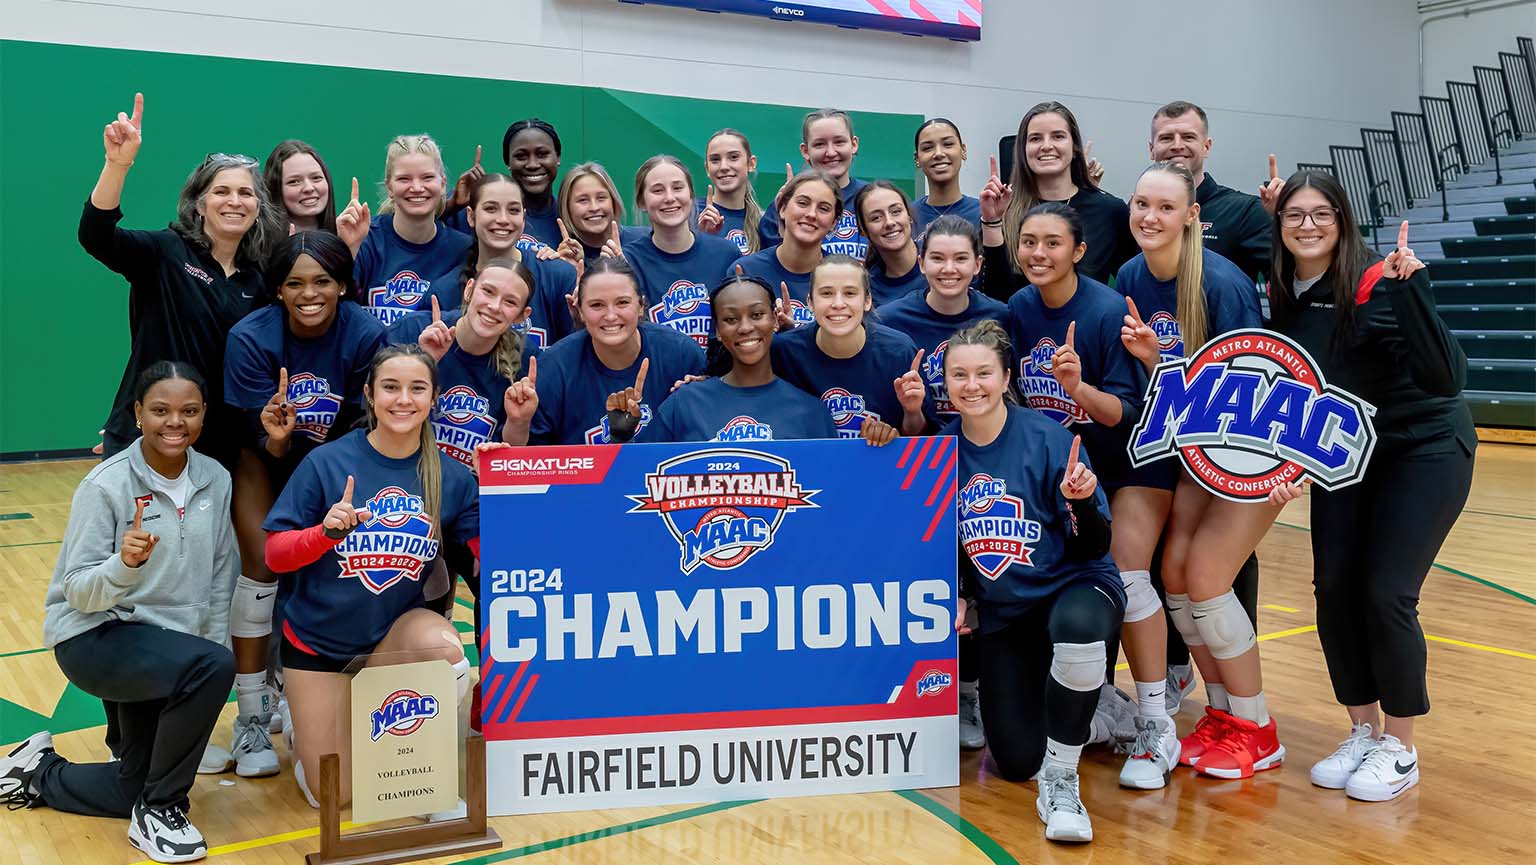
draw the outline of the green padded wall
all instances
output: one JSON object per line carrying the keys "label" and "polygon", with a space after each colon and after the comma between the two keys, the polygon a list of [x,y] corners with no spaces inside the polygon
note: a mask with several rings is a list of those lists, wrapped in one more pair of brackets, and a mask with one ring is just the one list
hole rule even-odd
{"label": "green padded wall", "polygon": [[[476,144],[484,145],[486,168],[500,168],[500,141],[508,121],[538,115],[561,131],[565,166],[593,158],[607,165],[625,198],[633,194],[633,170],[652,154],[669,152],[687,161],[703,191],[702,150],[708,134],[724,124],[738,127],[751,138],[760,161],[759,196],[764,200],[777,189],[785,161],[798,162],[800,119],[811,106],[766,105],[689,99],[593,88],[0,40],[0,457],[91,448],[120,378],[127,351],[126,282],[91,259],[75,241],[79,214],[102,165],[101,128],[120,111],[130,110],[134,91],[145,92],[144,144],[123,196],[126,228],[163,228],[172,216],[178,191],[190,170],[210,151],[246,153],[262,161],[275,142],[290,137],[309,141],[324,155],[343,199],[350,176],[357,176],[375,207],[384,147],[396,133],[430,131],[443,147],[451,178],[469,166]],[[910,191],[914,183],[911,138],[920,116],[853,112],[861,143],[856,173],[865,178],[890,177]],[[39,416],[38,400],[51,406]]]}

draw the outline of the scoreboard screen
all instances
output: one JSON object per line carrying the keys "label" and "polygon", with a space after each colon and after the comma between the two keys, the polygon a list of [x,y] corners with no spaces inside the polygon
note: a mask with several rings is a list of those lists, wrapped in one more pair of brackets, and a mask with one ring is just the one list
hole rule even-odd
{"label": "scoreboard screen", "polygon": [[691,8],[704,11],[741,13],[784,20],[818,22],[853,28],[880,29],[921,36],[938,36],[961,41],[980,41],[983,0],[620,0],[624,2]]}

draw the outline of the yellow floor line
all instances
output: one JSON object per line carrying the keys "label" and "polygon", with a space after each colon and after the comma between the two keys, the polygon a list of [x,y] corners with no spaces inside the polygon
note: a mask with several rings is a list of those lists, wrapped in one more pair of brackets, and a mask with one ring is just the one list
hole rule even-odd
{"label": "yellow floor line", "polygon": [[[255,838],[244,841],[212,847],[208,850],[208,857],[223,855],[276,844],[318,836],[320,829],[316,828],[299,830]],[[341,827],[344,831],[361,825],[346,820]],[[129,865],[158,865],[152,860],[145,859]]]}
{"label": "yellow floor line", "polygon": [[1296,613],[1301,612],[1298,608],[1294,608],[1275,604],[1265,604],[1261,606],[1266,609],[1288,613]]}
{"label": "yellow floor line", "polygon": [[1426,635],[1426,639],[1432,641],[1460,647],[1466,648],[1530,660],[1536,660],[1536,654],[1463,641],[1450,638]]}

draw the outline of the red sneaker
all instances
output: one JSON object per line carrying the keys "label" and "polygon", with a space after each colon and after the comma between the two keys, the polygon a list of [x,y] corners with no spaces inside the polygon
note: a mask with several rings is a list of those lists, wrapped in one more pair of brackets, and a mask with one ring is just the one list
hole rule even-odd
{"label": "red sneaker", "polygon": [[1196,766],[1199,758],[1211,748],[1224,735],[1227,726],[1232,717],[1226,712],[1207,707],[1204,714],[1196,724],[1191,734],[1181,739],[1181,751],[1179,763],[1186,766]]}
{"label": "red sneaker", "polygon": [[1278,740],[1277,724],[1273,716],[1266,726],[1261,727],[1254,722],[1229,715],[1227,719],[1226,735],[1209,747],[1196,766],[1197,771],[1219,778],[1238,779],[1251,777],[1255,772],[1279,766],[1283,761],[1285,750]]}

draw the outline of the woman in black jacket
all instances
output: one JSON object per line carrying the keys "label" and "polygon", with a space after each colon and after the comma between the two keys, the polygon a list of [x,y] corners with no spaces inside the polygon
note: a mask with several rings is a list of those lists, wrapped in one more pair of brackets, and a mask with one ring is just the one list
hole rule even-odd
{"label": "woman in black jacket", "polygon": [[[1378,441],[1362,482],[1333,492],[1314,490],[1310,501],[1318,632],[1337,699],[1347,708],[1353,731],[1336,752],[1313,765],[1310,779],[1319,786],[1345,789],[1349,797],[1369,801],[1389,801],[1419,782],[1418,755],[1413,741],[1414,719],[1428,712],[1425,640],[1416,615],[1420,589],[1440,547],[1460,513],[1471,487],[1476,436],[1470,411],[1462,395],[1468,363],[1452,332],[1438,315],[1425,266],[1407,246],[1408,222],[1402,224],[1396,249],[1382,261],[1364,245],[1342,186],[1330,175],[1299,171],[1286,181],[1276,200],[1270,301],[1274,328],[1300,343],[1320,365],[1325,380],[1374,404]],[[1297,498],[1302,490],[1294,486],[1276,491],[1280,498]]]}

